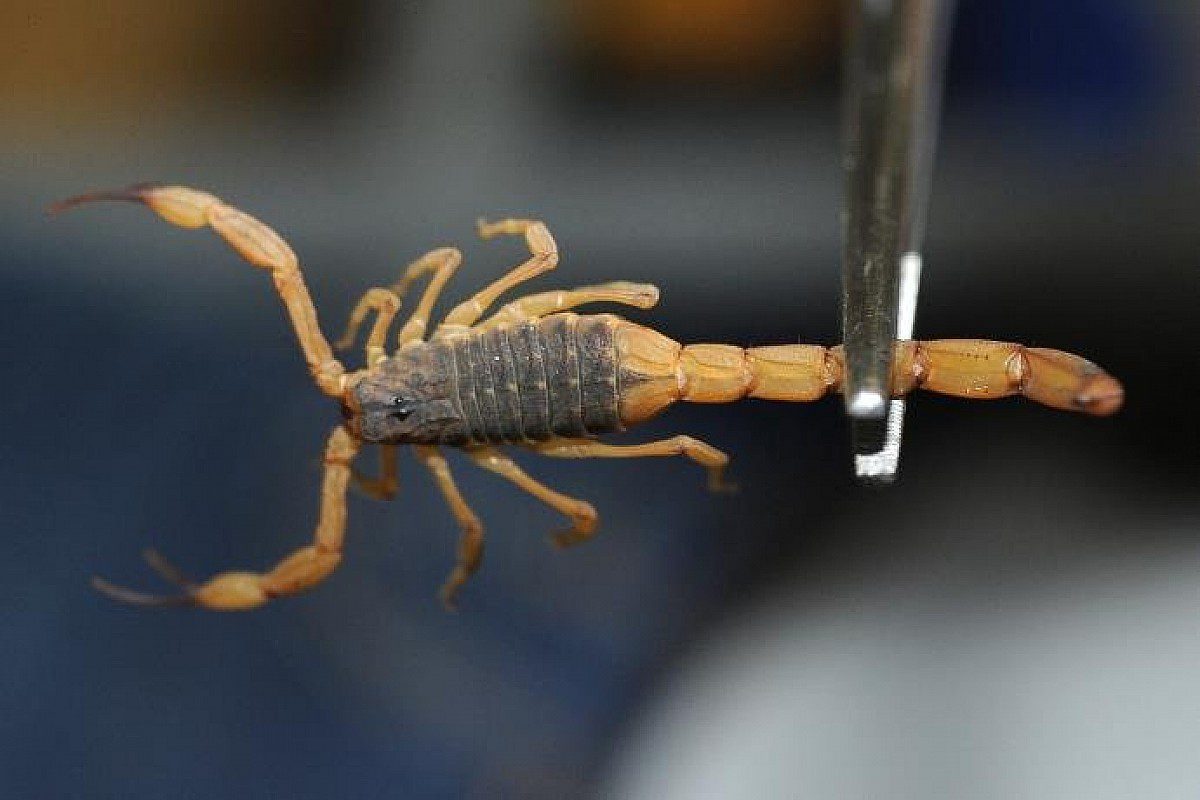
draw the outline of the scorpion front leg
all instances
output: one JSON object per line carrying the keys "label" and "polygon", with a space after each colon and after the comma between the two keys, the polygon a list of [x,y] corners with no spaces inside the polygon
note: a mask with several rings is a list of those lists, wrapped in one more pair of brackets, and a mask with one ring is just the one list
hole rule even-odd
{"label": "scorpion front leg", "polygon": [[567,496],[553,490],[531,477],[506,455],[492,447],[478,447],[467,450],[477,465],[502,476],[569,518],[572,522],[572,528],[554,533],[551,540],[558,546],[563,547],[587,540],[594,534],[598,524],[598,516],[593,506],[588,502]]}
{"label": "scorpion front leg", "polygon": [[345,332],[334,346],[341,351],[350,347],[367,315],[373,311],[378,314],[366,344],[366,360],[369,367],[386,357],[384,344],[391,325],[411,284],[432,272],[433,277],[414,313],[406,323],[398,338],[401,345],[420,338],[424,332],[432,306],[448,280],[462,263],[461,252],[454,248],[440,248],[426,254],[409,264],[401,278],[388,287],[375,287],[367,291],[352,311]]}
{"label": "scorpion front leg", "polygon": [[416,446],[415,452],[418,459],[430,472],[459,525],[461,530],[455,567],[446,580],[439,594],[442,601],[447,608],[454,608],[459,590],[478,569],[482,560],[484,541],[483,526],[463,497],[454,481],[448,463],[438,447],[432,446]]}
{"label": "scorpion front leg", "polygon": [[462,259],[461,252],[454,248],[443,248],[431,252],[410,267],[407,273],[397,285],[399,292],[423,272],[433,271],[433,275],[413,313],[402,328],[397,337],[397,343],[400,347],[423,340],[433,306],[449,280],[460,266]]}
{"label": "scorpion front leg", "polygon": [[369,498],[376,500],[390,501],[394,499],[399,489],[398,468],[398,446],[385,444],[378,447],[379,457],[379,473],[377,477],[373,478],[368,477],[357,469],[352,469],[352,480],[355,487]]}
{"label": "scorpion front leg", "polygon": [[328,439],[324,455],[324,471],[319,518],[311,544],[294,552],[266,573],[235,571],[221,573],[200,584],[192,584],[158,556],[147,556],[153,566],[166,577],[183,585],[185,593],[171,597],[155,597],[115,586],[100,578],[93,579],[94,587],[117,600],[142,605],[193,604],[207,609],[224,611],[253,609],[274,598],[297,593],[319,584],[333,572],[341,560],[346,520],[346,494],[351,474],[350,464],[360,447],[345,429],[339,426]]}
{"label": "scorpion front leg", "polygon": [[345,388],[345,369],[335,358],[318,322],[316,311],[300,270],[298,259],[288,244],[273,230],[255,218],[225,203],[213,195],[185,187],[137,185],[125,189],[95,192],[73,197],[52,206],[50,212],[55,213],[80,204],[96,201],[126,201],[143,203],[168,222],[183,228],[211,227],[252,265],[270,271],[278,293],[289,315],[298,341],[314,380],[324,393],[340,399]]}
{"label": "scorpion front leg", "polygon": [[365,346],[365,355],[366,365],[368,370],[386,357],[384,344],[389,330],[400,308],[401,299],[392,289],[385,287],[373,287],[366,292],[353,309],[342,337],[335,342],[334,347],[339,350],[346,350],[352,345],[364,320],[369,313],[373,312],[377,315]]}
{"label": "scorpion front leg", "polygon": [[531,445],[532,450],[546,456],[564,458],[627,458],[677,456],[684,456],[707,470],[707,486],[710,491],[733,491],[736,487],[725,480],[724,473],[730,459],[725,453],[702,441],[689,436],[681,435],[648,443],[625,445],[614,445],[587,439],[559,438]]}

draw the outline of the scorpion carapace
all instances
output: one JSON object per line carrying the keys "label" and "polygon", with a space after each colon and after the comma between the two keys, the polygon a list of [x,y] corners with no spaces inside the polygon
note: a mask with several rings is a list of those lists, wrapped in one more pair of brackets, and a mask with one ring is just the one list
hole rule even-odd
{"label": "scorpion carapace", "polygon": [[[319,390],[341,402],[344,419],[327,438],[319,518],[312,541],[265,572],[225,572],[198,584],[185,578],[156,553],[147,553],[150,566],[183,589],[180,594],[158,598],[95,580],[96,588],[121,601],[152,605],[185,603],[218,610],[246,610],[317,585],[333,572],[341,560],[346,517],[346,492],[352,480],[370,496],[389,499],[395,494],[397,445],[413,445],[417,459],[428,469],[461,527],[457,561],[441,592],[448,606],[482,560],[483,528],[458,489],[442,452],[444,445],[461,449],[477,464],[504,477],[565,515],[572,525],[553,537],[562,546],[590,538],[599,520],[591,504],[560,494],[526,474],[499,446],[515,445],[546,456],[619,458],[684,455],[707,469],[709,488],[721,489],[727,455],[688,435],[635,445],[605,444],[594,437],[652,418],[677,400],[722,404],[746,397],[797,402],[813,401],[842,387],[842,349],[800,344],[749,348],[717,344],[682,345],[660,333],[612,314],[576,315],[569,309],[601,301],[646,309],[657,303],[658,290],[652,285],[620,282],[533,294],[516,299],[485,317],[502,293],[557,266],[558,247],[543,222],[519,219],[478,224],[484,239],[503,234],[523,236],[531,254],[527,260],[451,310],[426,338],[432,307],[462,261],[458,249],[441,247],[412,262],[393,285],[370,289],[354,308],[339,348],[348,346],[370,313],[376,315],[366,342],[366,366],[347,372],[324,336],[293,250],[269,227],[207,193],[182,187],[139,185],[127,189],[86,194],[56,204],[54,211],[96,200],[140,201],[175,225],[187,228],[211,227],[252,265],[270,271],[312,376]],[[983,340],[967,339],[896,343],[892,390],[897,397],[918,388],[966,398],[987,399],[1019,394],[1051,407],[1099,415],[1115,413],[1124,398],[1120,384],[1089,361],[1066,352]],[[389,355],[385,342],[410,284],[428,275],[428,284]],[[350,464],[366,443],[380,445],[381,475],[370,480],[353,471]]]}

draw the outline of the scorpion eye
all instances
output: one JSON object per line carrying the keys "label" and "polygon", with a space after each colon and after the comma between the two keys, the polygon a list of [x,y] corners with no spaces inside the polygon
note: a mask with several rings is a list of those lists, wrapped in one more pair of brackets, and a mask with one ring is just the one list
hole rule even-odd
{"label": "scorpion eye", "polygon": [[389,404],[392,410],[389,415],[402,421],[408,418],[412,414],[412,409],[408,404],[405,398],[395,395],[390,398]]}

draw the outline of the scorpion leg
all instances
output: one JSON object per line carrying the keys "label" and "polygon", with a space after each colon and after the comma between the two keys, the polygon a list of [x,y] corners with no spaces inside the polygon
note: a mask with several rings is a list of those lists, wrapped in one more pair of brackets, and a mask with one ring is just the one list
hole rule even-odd
{"label": "scorpion leg", "polygon": [[266,573],[234,571],[219,574],[203,583],[191,584],[157,555],[148,558],[155,570],[184,586],[185,593],[174,597],[153,597],[114,586],[99,578],[93,580],[94,587],[117,600],[146,605],[191,604],[214,610],[247,610],[255,608],[276,597],[297,593],[317,585],[331,574],[340,562],[346,522],[346,493],[351,473],[350,464],[360,447],[346,429],[338,426],[329,437],[324,454],[325,465],[319,517],[312,544],[298,549]]}
{"label": "scorpion leg", "polygon": [[510,323],[520,322],[573,308],[586,303],[603,302],[612,302],[644,309],[652,308],[659,300],[659,291],[655,285],[619,281],[603,284],[534,294],[519,298],[505,305],[496,312],[476,325],[476,329],[487,329]]}
{"label": "scorpion leg", "polygon": [[433,306],[449,280],[460,266],[462,259],[461,252],[454,248],[441,248],[430,253],[410,266],[405,276],[395,285],[400,292],[419,275],[432,270],[433,275],[413,313],[402,328],[397,337],[397,345],[402,347],[410,343],[420,341],[425,334]]}
{"label": "scorpion leg", "polygon": [[734,491],[736,486],[725,481],[724,472],[730,459],[725,453],[704,442],[689,436],[680,435],[666,439],[647,443],[627,445],[614,445],[587,439],[557,438],[544,442],[535,443],[529,446],[534,451],[546,456],[564,458],[629,458],[667,456],[685,456],[707,470],[707,486],[710,491]]}
{"label": "scorpion leg", "polygon": [[379,475],[375,478],[369,478],[359,470],[352,468],[352,479],[356,488],[372,499],[388,501],[394,499],[399,487],[397,466],[398,452],[399,448],[395,445],[379,445]]}
{"label": "scorpion leg", "polygon": [[531,255],[527,260],[449,312],[438,329],[438,334],[472,327],[501,294],[519,284],[554,269],[558,263],[559,255],[556,242],[544,223],[535,220],[515,219],[506,219],[491,223],[480,220],[478,224],[479,235],[486,240],[501,234],[522,235],[525,239]]}
{"label": "scorpion leg", "polygon": [[455,483],[448,464],[440,449],[435,446],[416,446],[415,452],[418,459],[430,471],[461,529],[456,564],[440,590],[439,596],[447,608],[454,608],[459,590],[478,569],[482,560],[484,540],[483,526],[463,497]]}
{"label": "scorpion leg", "polygon": [[340,398],[345,388],[345,368],[333,355],[331,348],[320,328],[316,311],[300,270],[298,259],[290,247],[277,233],[260,221],[205,192],[178,186],[135,185],[124,189],[94,192],[70,198],[50,207],[51,214],[82,204],[95,201],[123,201],[144,203],[168,222],[183,228],[211,227],[246,260],[254,266],[270,271],[278,293],[289,315],[298,341],[314,380],[324,393]]}
{"label": "scorpion leg", "polygon": [[410,334],[408,338],[419,338],[423,332],[430,308],[447,281],[461,263],[461,253],[455,248],[440,248],[424,255],[408,265],[402,277],[390,286],[372,288],[361,298],[353,310],[344,333],[334,346],[340,350],[348,348],[353,342],[367,314],[372,311],[379,313],[367,343],[367,363],[372,366],[385,356],[384,343],[389,329],[410,286],[427,273],[435,274],[421,301],[418,308],[401,333],[401,345],[406,341],[405,334]]}
{"label": "scorpion leg", "polygon": [[333,346],[340,351],[350,348],[368,312],[377,312],[376,320],[367,339],[365,350],[367,367],[372,367],[379,361],[386,358],[384,344],[389,329],[399,311],[401,298],[389,288],[375,287],[368,290],[358,302],[352,311],[343,335]]}
{"label": "scorpion leg", "polygon": [[467,451],[476,464],[502,476],[572,520],[572,528],[554,533],[551,540],[560,548],[587,540],[594,534],[598,524],[598,515],[590,503],[558,493],[531,477],[506,455],[491,447],[476,447]]}

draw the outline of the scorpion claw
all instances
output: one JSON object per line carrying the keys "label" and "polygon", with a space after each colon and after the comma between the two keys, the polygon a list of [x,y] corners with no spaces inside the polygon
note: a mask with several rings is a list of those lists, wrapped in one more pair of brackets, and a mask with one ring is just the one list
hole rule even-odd
{"label": "scorpion claw", "polygon": [[439,599],[447,612],[456,612],[459,610],[458,595],[458,587],[447,584],[440,589],[439,594]]}
{"label": "scorpion claw", "polygon": [[167,581],[187,589],[194,588],[196,584],[182,573],[179,569],[154,548],[146,548],[142,554],[144,560],[155,572]]}
{"label": "scorpion claw", "polygon": [[160,607],[186,605],[194,603],[194,597],[190,592],[176,595],[151,595],[115,585],[100,577],[93,577],[91,583],[94,589],[109,598],[125,604],[147,607]]}
{"label": "scorpion claw", "polygon": [[76,195],[51,204],[46,209],[47,214],[54,216],[72,208],[87,203],[104,201],[125,202],[144,202],[146,193],[157,187],[155,183],[140,183],[119,189],[109,190],[100,190]]}
{"label": "scorpion claw", "polygon": [[176,567],[156,550],[152,548],[146,548],[142,555],[147,564],[163,579],[184,589],[182,593],[171,595],[154,595],[114,585],[101,577],[93,577],[91,583],[94,589],[112,599],[125,604],[152,607],[187,605],[195,603],[195,583],[187,577]]}

